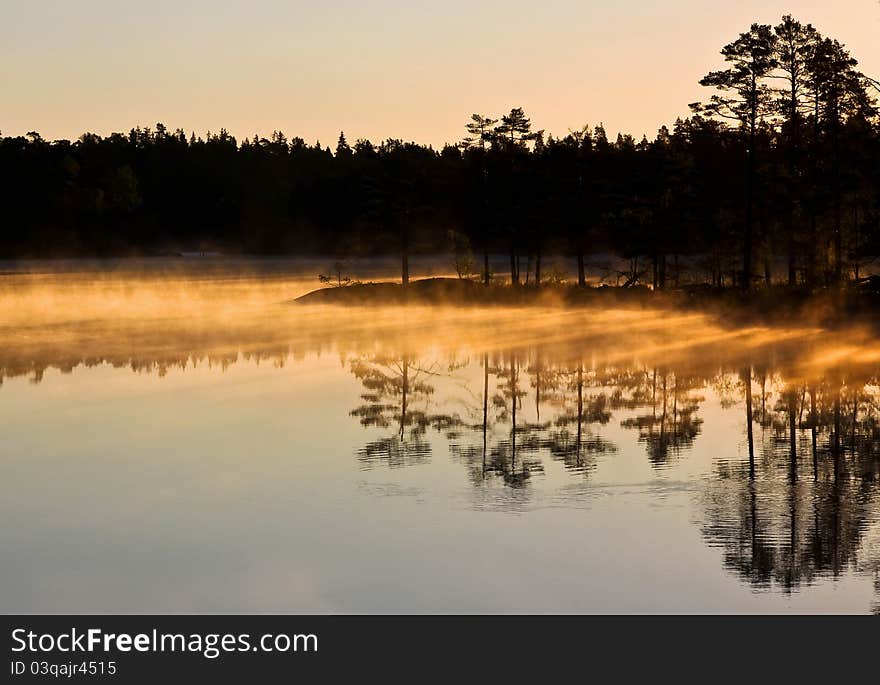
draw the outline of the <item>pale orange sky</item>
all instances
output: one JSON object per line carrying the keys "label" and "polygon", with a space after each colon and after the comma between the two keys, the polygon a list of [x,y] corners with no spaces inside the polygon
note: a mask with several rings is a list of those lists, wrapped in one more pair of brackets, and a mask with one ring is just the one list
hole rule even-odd
{"label": "pale orange sky", "polygon": [[364,136],[375,141],[391,136],[439,145],[460,139],[470,113],[498,114],[522,105],[537,127],[560,135],[585,123],[603,122],[611,136],[620,130],[641,137],[687,113],[687,104],[709,94],[696,83],[704,73],[721,65],[718,50],[754,21],[776,23],[786,11],[846,44],[867,74],[880,78],[880,4],[875,0],[736,1],[687,0],[591,2],[587,0],[420,2],[416,0],[325,0],[321,3],[272,0],[121,3],[113,0],[0,0],[0,131],[9,136],[37,130],[47,138],[74,138],[87,130],[102,134],[160,122],[199,133],[224,127],[239,138],[276,129],[333,146],[340,130],[351,140]]}

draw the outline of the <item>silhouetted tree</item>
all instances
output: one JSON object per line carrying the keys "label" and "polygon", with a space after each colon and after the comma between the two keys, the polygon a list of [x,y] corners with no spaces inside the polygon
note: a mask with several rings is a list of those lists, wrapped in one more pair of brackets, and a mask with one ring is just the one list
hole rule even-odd
{"label": "silhouetted tree", "polygon": [[713,95],[707,103],[691,105],[695,111],[738,121],[747,133],[746,207],[745,228],[743,243],[743,267],[742,288],[747,289],[751,288],[755,165],[758,126],[763,117],[772,112],[770,87],[764,81],[777,65],[775,34],[769,25],[753,24],[748,32],[742,33],[736,40],[722,48],[721,54],[732,66],[724,70],[710,72],[700,81],[701,85],[719,89],[727,95]]}

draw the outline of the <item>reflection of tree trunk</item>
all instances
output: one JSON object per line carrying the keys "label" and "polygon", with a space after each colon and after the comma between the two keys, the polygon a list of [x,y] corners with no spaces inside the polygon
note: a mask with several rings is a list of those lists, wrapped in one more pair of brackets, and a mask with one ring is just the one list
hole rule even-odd
{"label": "reflection of tree trunk", "polygon": [[834,477],[836,483],[838,479],[840,467],[839,461],[840,451],[840,430],[841,426],[840,415],[840,390],[838,386],[835,397],[834,406],[834,435],[832,444],[832,448],[834,463]]}
{"label": "reflection of tree trunk", "polygon": [[482,433],[483,441],[482,464],[482,473],[485,478],[487,451],[487,428],[488,406],[488,353],[484,353],[483,363],[484,369],[484,386],[483,409],[483,416]]}
{"label": "reflection of tree trunk", "polygon": [[656,418],[656,400],[657,378],[657,368],[654,366],[652,376],[652,410],[654,418]]}
{"label": "reflection of tree trunk", "polygon": [[677,376],[673,390],[673,438],[677,437],[678,430],[677,417],[677,398],[678,394],[677,381]]}
{"label": "reflection of tree trunk", "polygon": [[790,529],[789,580],[790,584],[795,582],[797,565],[796,558],[798,549],[797,534],[797,480],[798,476],[797,469],[796,424],[797,396],[793,387],[789,392],[788,411],[789,415],[790,469],[790,499],[789,503],[790,513]]}
{"label": "reflection of tree trunk", "polygon": [[852,429],[851,434],[851,452],[853,459],[855,459],[856,451],[856,433],[857,427],[858,405],[858,395],[856,394],[853,405]]}
{"label": "reflection of tree trunk", "polygon": [[661,416],[660,435],[661,444],[664,444],[665,432],[665,424],[667,409],[667,375],[664,371],[662,382],[662,403],[663,403]]}
{"label": "reflection of tree trunk", "polygon": [[806,389],[806,385],[804,385],[801,391],[801,395],[799,403],[798,416],[798,426],[801,426],[803,422],[803,413],[805,406]]}
{"label": "reflection of tree trunk", "polygon": [[400,430],[400,438],[403,439],[406,422],[408,387],[408,358],[404,356],[403,361],[402,384],[402,400],[401,407]]}
{"label": "reflection of tree trunk", "polygon": [[799,565],[797,561],[799,546],[797,532],[797,488],[796,483],[792,482],[790,486],[790,500],[789,504],[790,512],[790,537],[789,544],[790,548],[789,561],[789,582],[793,585],[795,582]]}
{"label": "reflection of tree trunk", "polygon": [[541,283],[541,267],[542,251],[539,246],[535,258],[535,285],[540,287]]}
{"label": "reflection of tree trunk", "polygon": [[810,418],[813,464],[813,469],[814,481],[818,481],[818,464],[817,441],[817,423],[816,400],[816,390],[814,385],[810,390],[811,402]]}
{"label": "reflection of tree trunk", "polygon": [[840,514],[841,494],[840,485],[835,475],[832,492],[831,533],[832,555],[832,571],[835,576],[839,575],[840,571],[840,561],[839,557],[840,547]]}
{"label": "reflection of tree trunk", "polygon": [[790,466],[790,478],[793,483],[797,480],[797,468],[796,429],[796,396],[793,391],[790,391],[789,396],[788,408],[789,418]]}
{"label": "reflection of tree trunk", "polygon": [[577,394],[578,399],[577,416],[577,432],[576,445],[577,463],[579,467],[581,463],[582,425],[583,405],[583,367],[580,363],[578,369]]}
{"label": "reflection of tree trunk", "polygon": [[535,387],[535,398],[536,420],[540,423],[540,402],[541,382],[540,363],[540,359],[536,358]]}
{"label": "reflection of tree trunk", "polygon": [[766,402],[766,371],[762,374],[761,387],[761,422],[762,426],[764,425],[766,420],[765,416]]}
{"label": "reflection of tree trunk", "polygon": [[751,548],[751,558],[753,567],[758,556],[758,544],[757,505],[756,485],[753,478],[749,483],[750,502]]}
{"label": "reflection of tree trunk", "polygon": [[752,407],[751,376],[751,366],[744,373],[745,394],[746,400],[746,418],[749,464],[749,476],[750,480],[754,480],[755,476],[755,466],[753,437],[752,418],[753,414]]}
{"label": "reflection of tree trunk", "polygon": [[649,427],[649,436],[653,439],[654,430],[657,416],[656,416],[657,382],[657,369],[655,366],[653,370],[652,391],[652,420]]}
{"label": "reflection of tree trunk", "polygon": [[510,377],[512,404],[512,417],[511,440],[511,467],[512,471],[515,470],[516,442],[516,420],[517,398],[515,372],[515,363],[512,357],[511,359],[510,366]]}

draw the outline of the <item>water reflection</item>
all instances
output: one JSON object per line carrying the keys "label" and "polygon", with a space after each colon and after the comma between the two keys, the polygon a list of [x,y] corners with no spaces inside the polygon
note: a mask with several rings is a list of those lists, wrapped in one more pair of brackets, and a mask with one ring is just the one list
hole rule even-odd
{"label": "water reflection", "polygon": [[[708,543],[723,547],[725,565],[754,587],[776,586],[787,593],[823,575],[838,577],[849,570],[878,572],[878,559],[870,549],[861,549],[868,524],[876,523],[878,502],[878,441],[876,376],[846,375],[834,370],[827,377],[791,382],[765,369],[760,372],[760,407],[754,407],[753,394],[754,376],[750,368],[740,374],[746,409],[745,419],[749,457],[748,464],[722,462],[703,493],[705,516],[701,529]],[[777,389],[776,393],[767,389],[768,375]],[[758,425],[757,438],[752,425]]]}
{"label": "water reflection", "polygon": [[[449,452],[465,463],[474,486],[481,487],[494,478],[510,489],[527,489],[531,479],[544,473],[544,459],[559,460],[572,475],[588,476],[619,449],[600,429],[616,420],[621,429],[635,431],[649,463],[658,470],[687,455],[702,432],[704,421],[697,413],[707,399],[704,390],[713,389],[724,412],[743,411],[740,427],[747,444],[747,458],[741,461],[719,458],[699,488],[697,521],[706,544],[722,549],[724,566],[752,587],[789,593],[824,576],[835,578],[849,572],[878,574],[880,558],[862,543],[869,526],[877,526],[880,464],[880,435],[877,376],[829,370],[828,375],[806,379],[792,378],[765,365],[757,374],[751,365],[736,372],[723,368],[706,375],[660,367],[631,370],[551,363],[539,349],[532,353],[508,352],[479,358],[483,385],[468,415],[478,414],[482,404],[482,422],[455,414],[433,413],[429,409],[434,388],[418,380],[426,367],[403,358],[384,365],[398,370],[391,385],[400,403],[352,411],[368,427],[400,426],[396,435],[376,440],[358,453],[362,461],[380,453],[393,466],[420,463],[431,451],[423,436],[429,426],[449,440]],[[365,370],[359,359],[350,366],[368,391],[389,386],[387,374]],[[381,410],[393,411],[394,421],[365,420]],[[422,405],[406,419],[407,396]],[[363,398],[379,404],[384,394],[363,394]],[[406,439],[404,426],[419,428]],[[436,363],[428,373],[441,377]],[[467,363],[448,366],[459,372]],[[531,403],[531,412],[525,417],[522,409]],[[419,370],[408,381],[407,369]]]}
{"label": "water reflection", "polygon": [[[405,482],[361,484],[360,492],[426,498],[419,473],[443,462],[456,469],[442,474],[455,484],[456,472],[467,485],[472,509],[524,513],[553,506],[576,512],[594,497],[641,498],[654,507],[665,495],[643,489],[635,495],[616,494],[619,482],[634,493],[641,477],[654,484],[686,483],[689,518],[707,548],[718,551],[724,569],[753,591],[786,595],[805,591],[825,580],[858,577],[874,584],[873,611],[880,611],[880,477],[880,370],[874,337],[869,331],[826,332],[807,327],[730,329],[702,315],[639,311],[593,312],[563,310],[409,310],[298,308],[274,300],[196,316],[116,319],[104,316],[0,326],[0,379],[26,375],[38,385],[48,368],[71,371],[110,366],[163,375],[174,369],[211,368],[220,373],[236,365],[308,366],[328,357],[339,361],[340,377],[327,375],[328,386],[347,388],[344,402],[326,399],[320,386],[301,391],[327,415],[313,430],[318,439],[347,451],[351,471],[412,473]],[[346,420],[358,429],[353,444],[334,435]],[[670,533],[670,555],[688,545],[679,533]],[[607,544],[628,546],[629,535],[618,534]],[[553,530],[523,531],[522,536],[553,535]],[[640,461],[652,476],[635,476]],[[654,534],[666,534],[662,522]]]}

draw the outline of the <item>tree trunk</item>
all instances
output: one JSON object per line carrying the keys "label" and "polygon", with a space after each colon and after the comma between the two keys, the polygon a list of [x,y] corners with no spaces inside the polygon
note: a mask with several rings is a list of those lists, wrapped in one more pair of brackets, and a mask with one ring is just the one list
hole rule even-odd
{"label": "tree trunk", "polygon": [[840,165],[839,138],[836,121],[834,131],[833,154],[833,174],[834,182],[833,186],[834,194],[834,243],[835,259],[834,270],[835,284],[839,286],[842,282],[843,272],[843,262],[842,219],[841,215],[842,211],[841,192]]}
{"label": "tree trunk", "polygon": [[[835,198],[834,215],[834,277],[835,285],[839,285],[843,282],[842,229],[841,210],[839,197]],[[835,191],[836,196],[839,191]]]}
{"label": "tree trunk", "polygon": [[[803,201],[802,182],[798,180],[796,156],[800,143],[800,124],[798,106],[798,80],[796,72],[792,68],[790,85],[789,114],[789,133],[788,166],[789,184],[794,184],[794,195]],[[795,205],[790,195],[787,199],[787,214],[788,260],[788,284],[790,288],[796,286],[797,277],[796,270],[796,241],[794,225]]]}
{"label": "tree trunk", "polygon": [[655,250],[652,256],[652,288],[655,292],[658,288],[658,256]]}
{"label": "tree trunk", "polygon": [[745,291],[750,290],[752,277],[752,235],[753,213],[753,193],[755,166],[754,159],[754,148],[756,140],[756,124],[753,112],[753,118],[750,126],[748,155],[747,160],[746,218],[743,252],[743,264],[742,287]]}
{"label": "tree trunk", "polygon": [[578,274],[578,286],[582,288],[586,286],[585,273],[584,253],[582,248],[579,248],[577,256]]}
{"label": "tree trunk", "polygon": [[854,262],[853,266],[854,272],[854,280],[857,285],[860,279],[860,268],[861,250],[859,236],[859,209],[858,204],[854,204],[853,209],[853,229],[854,243],[853,248]]}
{"label": "tree trunk", "polygon": [[408,229],[405,225],[401,230],[401,258],[402,280],[402,284],[405,288],[409,283],[409,240]]}
{"label": "tree trunk", "polygon": [[661,290],[665,289],[666,279],[666,255],[662,254],[659,260],[658,283],[658,288]]}
{"label": "tree trunk", "polygon": [[843,247],[842,242],[842,227],[840,203],[839,197],[835,200],[834,215],[834,251],[835,255],[834,270],[834,279],[836,285],[840,285],[843,281],[843,258],[842,253]]}
{"label": "tree trunk", "polygon": [[808,289],[814,289],[817,280],[816,271],[817,228],[817,220],[815,210],[811,209],[810,218],[810,243],[806,254],[805,273],[805,283]]}
{"label": "tree trunk", "polygon": [[[489,208],[489,202],[487,190],[487,180],[488,172],[486,168],[485,154],[482,158],[481,188],[483,197],[483,215],[482,219],[483,227],[483,282],[487,287],[490,283],[490,262],[489,258],[490,244],[490,228],[491,226]],[[481,132],[481,145],[484,151],[484,145]]]}
{"label": "tree trunk", "polygon": [[540,287],[541,283],[541,250],[542,249],[538,248],[535,259],[535,285]]}
{"label": "tree trunk", "polygon": [[514,248],[511,244],[510,251],[510,260],[511,282],[512,285],[519,285],[519,280],[517,264],[517,256]]}

